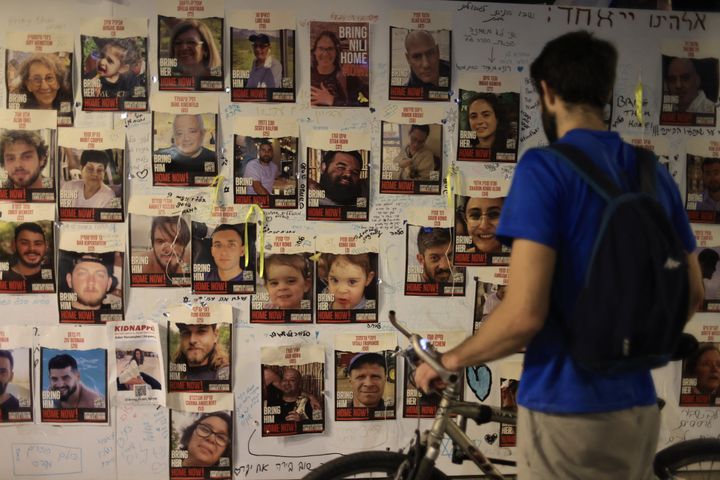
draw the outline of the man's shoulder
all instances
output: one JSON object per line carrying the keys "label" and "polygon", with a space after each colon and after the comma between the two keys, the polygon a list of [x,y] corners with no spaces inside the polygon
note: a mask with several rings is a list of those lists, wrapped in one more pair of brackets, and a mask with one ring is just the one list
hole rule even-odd
{"label": "man's shoulder", "polygon": [[10,394],[9,393],[9,397],[4,403],[0,404],[0,408],[4,410],[14,409],[19,408],[19,401],[14,395]]}

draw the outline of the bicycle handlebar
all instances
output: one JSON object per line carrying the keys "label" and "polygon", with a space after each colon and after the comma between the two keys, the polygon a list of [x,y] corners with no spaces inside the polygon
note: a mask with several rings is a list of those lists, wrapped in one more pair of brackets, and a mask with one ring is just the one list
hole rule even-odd
{"label": "bicycle handlebar", "polygon": [[396,318],[395,311],[391,310],[388,315],[391,324],[405,336],[407,337],[410,342],[411,347],[418,359],[430,365],[439,375],[442,380],[448,383],[456,383],[459,377],[458,373],[449,370],[444,367],[441,362],[441,353],[436,350],[431,342],[417,334],[411,332],[404,327]]}

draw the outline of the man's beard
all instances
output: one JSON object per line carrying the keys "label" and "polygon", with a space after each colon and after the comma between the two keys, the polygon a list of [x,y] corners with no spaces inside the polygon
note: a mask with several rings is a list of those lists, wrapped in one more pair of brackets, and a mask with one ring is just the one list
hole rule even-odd
{"label": "man's beard", "polygon": [[[41,169],[39,168],[35,173],[27,177],[26,178],[22,183],[18,184],[17,185],[18,188],[27,188],[33,185],[41,175]],[[11,177],[11,181],[15,184],[14,179],[13,181]]]}
{"label": "man's beard", "polygon": [[87,299],[89,298],[81,298],[78,294],[77,298],[77,302],[82,305],[83,305],[92,309],[99,309],[102,305],[106,295],[104,295],[98,298],[93,299],[93,298]]}
{"label": "man's beard", "polygon": [[445,269],[437,268],[432,272],[425,266],[423,266],[425,274],[429,281],[437,283],[446,282],[450,279],[451,273],[450,269]]}
{"label": "man's beard", "polygon": [[556,116],[549,113],[546,109],[542,100],[541,103],[541,117],[543,129],[546,136],[550,144],[555,143],[558,139],[558,131],[557,127]]}
{"label": "man's beard", "polygon": [[355,204],[357,199],[361,193],[361,187],[360,183],[354,184],[352,182],[348,185],[342,185],[339,183],[339,179],[333,179],[327,172],[321,173],[320,181],[320,185],[325,192],[325,197],[341,205],[351,205]]}
{"label": "man's beard", "polygon": [[73,386],[72,388],[68,388],[67,393],[62,393],[62,390],[56,389],[61,392],[61,395],[60,400],[62,401],[66,401],[76,392],[77,388],[77,386]]}

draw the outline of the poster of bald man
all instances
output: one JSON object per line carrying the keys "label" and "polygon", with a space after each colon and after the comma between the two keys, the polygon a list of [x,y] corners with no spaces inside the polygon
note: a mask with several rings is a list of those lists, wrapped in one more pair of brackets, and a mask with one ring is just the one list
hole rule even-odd
{"label": "poster of bald man", "polygon": [[153,97],[152,128],[152,176],[154,186],[206,186],[212,183],[218,171],[217,150],[217,98],[192,94],[158,94]]}
{"label": "poster of bald man", "polygon": [[66,224],[60,235],[58,257],[58,291],[60,323],[84,323],[95,324],[123,320],[124,308],[124,276],[125,232],[113,225],[90,224]]}
{"label": "poster of bald man", "polygon": [[262,403],[262,436],[285,436],[312,433],[322,433],[324,429],[324,363],[325,357],[324,348],[319,345],[289,345],[261,347]]}
{"label": "poster of bald man", "polygon": [[451,76],[451,17],[445,12],[411,11],[395,11],[393,17],[390,32],[390,65],[389,100],[400,100],[446,101],[450,98]]}
{"label": "poster of bald man", "polygon": [[719,61],[720,49],[708,42],[686,40],[684,41],[666,41],[662,49],[662,99],[660,117],[660,125],[716,127],[716,106],[720,81]]}

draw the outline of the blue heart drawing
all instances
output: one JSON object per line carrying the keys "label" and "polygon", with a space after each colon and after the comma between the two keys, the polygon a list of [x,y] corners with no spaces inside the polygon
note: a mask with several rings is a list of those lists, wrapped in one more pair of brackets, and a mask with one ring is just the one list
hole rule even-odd
{"label": "blue heart drawing", "polygon": [[468,367],[466,369],[466,374],[467,382],[471,389],[474,393],[478,400],[483,401],[487,398],[490,392],[490,388],[492,383],[492,375],[490,370],[486,365],[482,364],[483,365]]}
{"label": "blue heart drawing", "polygon": [[524,67],[522,66],[518,66],[517,68],[518,72],[522,72],[524,69]]}

